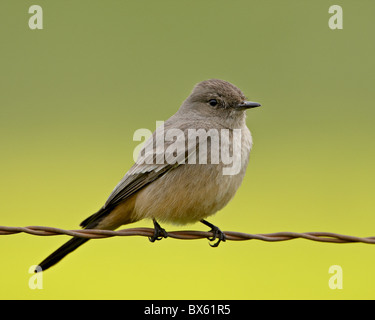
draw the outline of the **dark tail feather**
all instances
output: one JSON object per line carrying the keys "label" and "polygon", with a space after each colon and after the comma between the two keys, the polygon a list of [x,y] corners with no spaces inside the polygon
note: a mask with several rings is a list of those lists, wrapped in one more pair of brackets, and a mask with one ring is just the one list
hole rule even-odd
{"label": "dark tail feather", "polygon": [[[89,240],[88,238],[73,237],[72,239],[67,242],[51,254],[39,264],[39,266],[42,270],[41,271],[45,271],[46,270],[57,263],[62,259],[68,254],[76,249],[83,244]],[[37,267],[35,271],[36,272],[40,271]]]}
{"label": "dark tail feather", "polygon": [[[74,237],[51,254],[39,264],[40,269],[36,268],[35,272],[42,271],[46,270],[57,263],[61,260],[68,254],[76,249],[90,239],[87,238]],[[108,208],[101,208],[100,210],[83,221],[80,225],[86,229],[90,229],[95,228],[98,224],[105,216],[109,214],[111,210]]]}

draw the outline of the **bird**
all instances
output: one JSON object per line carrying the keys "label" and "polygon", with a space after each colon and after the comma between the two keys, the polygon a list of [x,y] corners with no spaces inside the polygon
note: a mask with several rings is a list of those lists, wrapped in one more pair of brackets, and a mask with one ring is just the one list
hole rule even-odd
{"label": "bird", "polygon": [[[196,84],[190,94],[183,102],[177,112],[163,123],[162,130],[157,128],[141,149],[137,160],[126,173],[110,194],[104,205],[96,212],[81,222],[80,226],[85,229],[115,230],[119,227],[144,219],[152,220],[154,227],[154,234],[148,239],[152,242],[168,237],[166,230],[161,227],[160,223],[165,222],[182,225],[199,222],[211,228],[212,236],[208,238],[211,242],[217,241],[211,247],[217,247],[221,241],[226,241],[225,234],[216,226],[205,219],[225,207],[234,196],[243,181],[248,164],[253,143],[251,134],[246,124],[246,110],[261,106],[260,103],[249,101],[240,89],[231,83],[221,79],[209,79]],[[67,255],[89,240],[88,238],[74,237],[51,254],[38,265],[34,272],[45,271],[57,263]],[[230,163],[219,160],[220,156],[231,160],[231,155],[238,163]],[[174,133],[177,139],[164,139],[170,132]],[[202,163],[196,158],[202,154],[207,156]],[[199,134],[195,136],[190,133],[201,132],[206,139],[200,139]],[[213,154],[216,158],[212,160]]]}

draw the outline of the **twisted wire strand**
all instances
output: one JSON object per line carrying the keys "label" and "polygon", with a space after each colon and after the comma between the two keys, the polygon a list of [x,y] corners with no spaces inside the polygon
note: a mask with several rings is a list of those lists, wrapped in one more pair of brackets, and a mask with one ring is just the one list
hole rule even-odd
{"label": "twisted wire strand", "polygon": [[[58,228],[42,226],[12,227],[8,226],[0,226],[0,235],[9,235],[23,233],[40,236],[45,236],[66,235],[92,239],[98,239],[119,236],[138,236],[151,237],[154,233],[154,229],[150,228],[134,228],[124,229],[116,231],[91,229],[73,230],[67,230]],[[319,242],[340,243],[352,243],[357,242],[371,244],[375,244],[375,237],[359,237],[328,232],[307,232],[303,233],[291,232],[280,232],[264,234],[250,234],[232,231],[223,231],[227,240],[237,241],[252,240],[257,240],[273,242],[280,241],[285,241],[300,238]],[[187,230],[185,231],[174,231],[168,232],[168,237],[183,240],[189,240],[206,238],[214,236],[212,232]]]}

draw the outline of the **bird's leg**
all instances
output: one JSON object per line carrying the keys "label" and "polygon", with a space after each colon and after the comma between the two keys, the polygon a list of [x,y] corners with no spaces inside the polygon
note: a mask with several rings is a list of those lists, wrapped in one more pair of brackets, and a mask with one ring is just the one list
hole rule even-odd
{"label": "bird's leg", "polygon": [[224,233],[216,226],[212,224],[207,221],[202,219],[200,222],[206,225],[212,229],[209,231],[213,233],[213,237],[207,238],[211,241],[218,239],[218,241],[212,245],[210,244],[211,247],[217,247],[220,243],[221,241],[225,242],[226,241],[226,237]]}
{"label": "bird's leg", "polygon": [[149,241],[154,242],[157,240],[161,240],[162,238],[166,238],[168,237],[168,233],[162,228],[156,220],[157,219],[153,219],[154,229],[154,233],[152,237],[149,237]]}

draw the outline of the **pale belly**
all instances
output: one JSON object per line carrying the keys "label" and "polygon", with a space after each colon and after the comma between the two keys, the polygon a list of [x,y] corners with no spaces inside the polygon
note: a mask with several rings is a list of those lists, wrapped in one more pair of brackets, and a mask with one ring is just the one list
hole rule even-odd
{"label": "pale belly", "polygon": [[249,136],[242,137],[241,159],[239,172],[233,175],[223,175],[223,166],[219,164],[184,164],[170,171],[143,189],[138,193],[133,214],[136,219],[150,218],[154,218],[159,221],[165,221],[176,224],[184,224],[196,222],[209,216],[221,209],[232,199],[243,180],[248,162],[251,145],[251,139],[250,132],[246,132]]}

